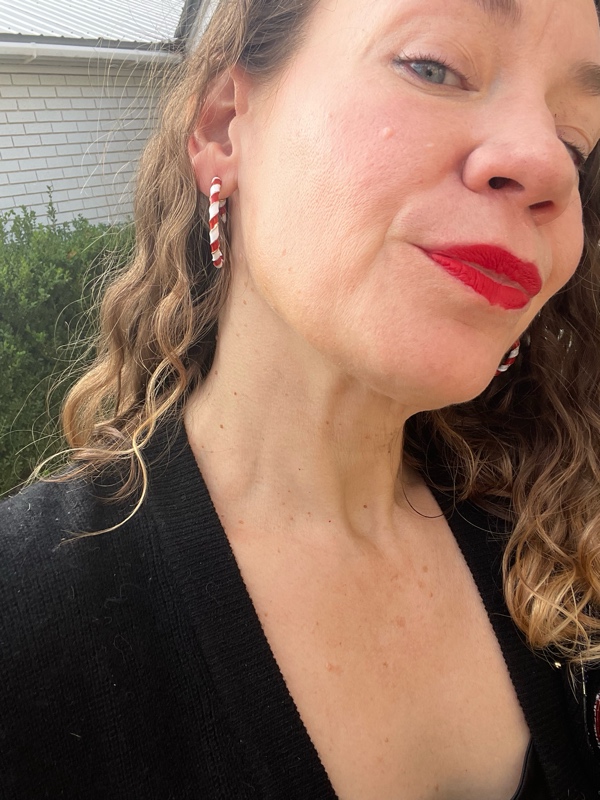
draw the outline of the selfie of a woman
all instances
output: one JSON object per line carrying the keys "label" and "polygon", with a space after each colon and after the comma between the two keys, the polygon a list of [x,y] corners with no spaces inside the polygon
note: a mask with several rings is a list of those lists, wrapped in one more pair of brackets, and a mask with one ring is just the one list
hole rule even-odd
{"label": "selfie of a woman", "polygon": [[5,800],[587,800],[600,797],[600,155],[600,28],[595,0],[221,0],[166,91],[160,122],[140,161],[135,202],[135,251],[129,264],[113,276],[100,302],[95,360],[70,391],[61,412],[69,463],[0,504],[0,797]]}

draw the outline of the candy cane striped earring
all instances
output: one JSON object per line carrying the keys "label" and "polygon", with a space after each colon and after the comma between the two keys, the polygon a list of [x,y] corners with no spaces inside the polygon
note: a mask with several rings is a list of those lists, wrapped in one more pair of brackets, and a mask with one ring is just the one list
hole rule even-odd
{"label": "candy cane striped earring", "polygon": [[496,372],[496,377],[506,372],[515,362],[519,354],[520,350],[520,342],[518,339],[513,345],[507,356],[498,368]]}
{"label": "candy cane striped earring", "polygon": [[221,200],[220,195],[222,184],[220,177],[215,177],[212,181],[210,191],[209,223],[210,245],[213,264],[217,268],[223,267],[223,255],[220,248],[220,222],[225,223],[227,218],[226,204],[226,200]]}

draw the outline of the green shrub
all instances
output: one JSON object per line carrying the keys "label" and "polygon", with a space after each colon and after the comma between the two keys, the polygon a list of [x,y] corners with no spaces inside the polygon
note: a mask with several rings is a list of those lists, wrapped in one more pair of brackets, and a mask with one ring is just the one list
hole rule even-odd
{"label": "green shrub", "polygon": [[108,264],[118,266],[126,260],[131,250],[130,228],[91,224],[82,217],[58,225],[51,197],[47,223],[39,222],[34,212],[25,208],[0,214],[0,493],[6,492],[27,478],[39,460],[52,454],[62,447],[56,422],[62,398],[75,378],[75,369],[69,367],[76,359],[82,367],[89,356],[87,342],[96,325],[90,310],[92,289],[102,278]]}

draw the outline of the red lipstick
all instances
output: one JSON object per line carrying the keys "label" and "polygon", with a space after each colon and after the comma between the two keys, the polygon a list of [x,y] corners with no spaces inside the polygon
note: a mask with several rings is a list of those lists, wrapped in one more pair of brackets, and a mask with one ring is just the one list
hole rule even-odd
{"label": "red lipstick", "polygon": [[484,244],[451,246],[438,249],[422,248],[427,255],[447,272],[487,299],[490,304],[499,306],[508,310],[521,309],[542,290],[542,281],[539,271],[535,264],[521,260],[511,253],[499,247]]}

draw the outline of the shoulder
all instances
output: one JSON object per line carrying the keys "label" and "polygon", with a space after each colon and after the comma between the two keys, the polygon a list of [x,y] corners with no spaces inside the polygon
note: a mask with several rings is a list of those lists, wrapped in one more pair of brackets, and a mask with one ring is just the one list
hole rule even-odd
{"label": "shoulder", "polygon": [[[58,570],[77,571],[92,549],[98,552],[100,537],[93,537],[86,542],[85,534],[106,530],[127,518],[127,508],[108,503],[100,489],[90,481],[68,479],[42,481],[28,487],[0,504],[0,582],[5,588],[16,578],[25,586],[33,581],[41,588],[40,580],[44,574],[46,582],[55,573],[55,579],[59,580]],[[106,549],[110,542],[106,539],[102,549]]]}
{"label": "shoulder", "polygon": [[[0,504],[0,638],[4,643],[4,665],[8,671],[13,664],[16,676],[21,670],[32,675],[37,671],[36,662],[47,662],[49,653],[62,660],[63,654],[70,650],[82,653],[103,628],[102,621],[109,617],[115,598],[121,597],[123,585],[146,585],[150,579],[144,539],[149,525],[142,511],[134,523],[114,527],[127,518],[129,509],[125,504],[108,503],[92,483],[81,480],[39,482]],[[121,614],[138,615],[138,604],[132,596],[130,604],[122,604]],[[109,529],[114,530],[94,536],[84,535]]]}
{"label": "shoulder", "polygon": [[37,482],[0,503],[0,547],[15,548],[19,551],[28,547],[33,539],[42,540],[49,546],[57,545],[74,532],[81,532],[81,524],[86,525],[103,514],[100,498],[96,496],[91,484],[83,480],[63,479]]}

